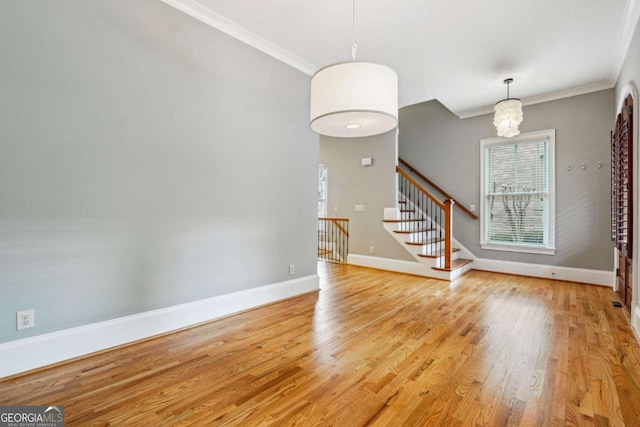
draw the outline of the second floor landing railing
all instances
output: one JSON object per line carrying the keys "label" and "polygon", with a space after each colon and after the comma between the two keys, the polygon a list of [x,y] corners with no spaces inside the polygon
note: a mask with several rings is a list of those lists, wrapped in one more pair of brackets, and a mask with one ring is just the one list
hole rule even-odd
{"label": "second floor landing railing", "polygon": [[347,263],[349,239],[349,218],[318,218],[318,260],[322,260],[337,263]]}

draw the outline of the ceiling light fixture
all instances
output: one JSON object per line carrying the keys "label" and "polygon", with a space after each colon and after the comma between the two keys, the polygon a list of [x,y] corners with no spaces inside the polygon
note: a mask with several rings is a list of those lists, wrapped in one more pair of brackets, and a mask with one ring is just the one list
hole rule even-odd
{"label": "ceiling light fixture", "polygon": [[388,66],[366,62],[356,62],[355,19],[355,0],[353,0],[353,29],[352,62],[337,63],[323,68],[316,72],[311,80],[310,127],[319,134],[337,137],[360,137],[380,134],[395,128],[398,122],[398,78],[396,72]]}
{"label": "ceiling light fixture", "polygon": [[509,98],[509,86],[513,81],[512,77],[504,80],[504,82],[507,86],[507,98],[496,103],[494,107],[495,113],[493,125],[497,128],[497,136],[510,138],[520,134],[518,127],[523,120],[522,103],[519,98]]}

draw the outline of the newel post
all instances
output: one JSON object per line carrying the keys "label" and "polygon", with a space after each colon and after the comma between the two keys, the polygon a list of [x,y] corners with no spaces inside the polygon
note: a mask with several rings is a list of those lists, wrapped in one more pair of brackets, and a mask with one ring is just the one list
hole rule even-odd
{"label": "newel post", "polygon": [[444,201],[445,207],[444,211],[445,227],[445,263],[444,268],[450,271],[452,263],[452,229],[453,205],[456,203],[452,200],[448,199]]}

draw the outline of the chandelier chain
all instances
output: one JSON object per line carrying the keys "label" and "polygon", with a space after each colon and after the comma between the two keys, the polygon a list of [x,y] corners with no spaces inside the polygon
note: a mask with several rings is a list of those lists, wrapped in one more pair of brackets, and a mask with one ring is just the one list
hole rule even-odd
{"label": "chandelier chain", "polygon": [[352,21],[352,38],[353,42],[352,47],[352,58],[354,62],[356,59],[357,50],[356,35],[355,23],[356,15],[356,9],[355,0],[353,0]]}

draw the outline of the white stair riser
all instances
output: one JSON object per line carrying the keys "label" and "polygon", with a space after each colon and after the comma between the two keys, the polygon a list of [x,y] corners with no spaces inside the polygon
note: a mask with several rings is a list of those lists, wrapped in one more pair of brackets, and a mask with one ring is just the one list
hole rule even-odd
{"label": "white stair riser", "polygon": [[437,237],[437,233],[434,229],[429,231],[412,233],[408,234],[404,234],[405,238],[406,241],[411,242],[417,242],[422,241],[426,239],[431,239]]}
{"label": "white stair riser", "polygon": [[401,222],[397,223],[397,230],[402,231],[411,231],[418,230],[426,228],[430,228],[428,225],[428,221],[411,221],[409,222]]}
{"label": "white stair riser", "polygon": [[409,246],[413,246],[420,249],[418,253],[419,253],[427,255],[431,254],[439,250],[444,250],[444,242],[440,242],[442,243],[433,243],[421,245],[422,246],[408,245]]}
{"label": "white stair riser", "polygon": [[[452,261],[458,259],[460,256],[460,251],[456,251],[452,253]],[[441,255],[434,258],[433,259],[444,262],[444,255]],[[419,254],[426,255],[430,255],[430,253],[426,252],[418,252]]]}

